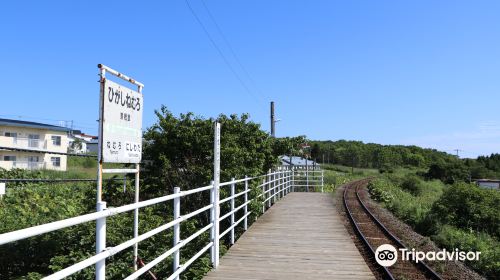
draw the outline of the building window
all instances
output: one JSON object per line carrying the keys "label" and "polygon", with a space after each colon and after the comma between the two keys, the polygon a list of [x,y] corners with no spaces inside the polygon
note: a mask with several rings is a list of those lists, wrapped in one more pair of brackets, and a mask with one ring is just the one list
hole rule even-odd
{"label": "building window", "polygon": [[39,143],[40,135],[36,134],[29,134],[28,137],[28,146],[31,147],[37,148],[39,147]]}
{"label": "building window", "polygon": [[16,156],[4,156],[3,160],[6,161],[16,161]]}
{"label": "building window", "polygon": [[6,132],[5,131],[4,136],[8,137],[12,137],[16,138],[17,137],[17,133],[13,132]]}
{"label": "building window", "polygon": [[39,162],[39,156],[28,156],[27,159],[28,157],[28,162]]}
{"label": "building window", "polygon": [[51,136],[52,142],[53,145],[56,146],[61,146],[61,136]]}
{"label": "building window", "polygon": [[52,166],[56,167],[60,167],[61,166],[60,157],[51,157]]}

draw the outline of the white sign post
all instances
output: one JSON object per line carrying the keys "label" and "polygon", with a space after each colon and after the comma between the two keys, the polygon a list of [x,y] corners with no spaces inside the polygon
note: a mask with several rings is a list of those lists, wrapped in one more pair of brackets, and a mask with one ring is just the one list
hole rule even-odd
{"label": "white sign post", "polygon": [[108,79],[104,80],[103,107],[102,134],[102,158],[103,162],[123,163],[140,163],[142,155],[142,125],[143,97],[141,93],[120,85]]}
{"label": "white sign post", "polygon": [[[97,203],[96,207],[97,211],[101,211],[105,210],[107,206],[105,201],[102,201],[102,177],[103,173],[125,174],[131,173],[135,174],[135,202],[139,203],[139,176],[140,168],[139,164],[142,158],[142,123],[143,101],[142,89],[144,85],[125,75],[104,65],[100,64],[98,66],[100,73],[100,85],[99,138],[97,182]],[[99,219],[96,223],[96,254],[106,250],[106,217]],[[135,169],[103,169],[103,163],[135,163]],[[138,87],[136,91],[128,88],[106,78],[106,73],[109,73]],[[96,280],[105,280],[105,260],[101,260],[96,265]],[[138,238],[139,209],[134,209],[134,238]],[[137,242],[134,246],[134,269],[137,270],[138,250]]]}
{"label": "white sign post", "polygon": [[0,183],[0,200],[4,194],[5,196],[6,190],[6,183]]}

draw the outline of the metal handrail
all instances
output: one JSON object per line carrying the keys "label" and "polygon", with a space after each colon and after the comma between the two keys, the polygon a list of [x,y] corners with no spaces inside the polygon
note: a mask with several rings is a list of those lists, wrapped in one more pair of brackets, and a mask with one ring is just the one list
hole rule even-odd
{"label": "metal handrail", "polygon": [[[126,212],[165,202],[172,201],[178,206],[174,208],[174,219],[154,229],[126,241],[116,246],[108,248],[84,260],[63,269],[43,279],[61,279],[102,261],[132,246],[170,228],[174,227],[174,240],[178,240],[173,247],[124,279],[135,279],[149,270],[163,260],[174,254],[174,259],[179,257],[180,249],[191,241],[205,232],[220,227],[220,221],[231,217],[230,225],[221,233],[217,233],[215,237],[197,253],[182,265],[178,263],[173,273],[166,279],[177,279],[180,274],[205,252],[218,244],[220,240],[230,233],[230,242],[234,245],[235,235],[235,228],[243,223],[244,230],[248,230],[248,218],[253,212],[248,210],[248,205],[257,199],[262,198],[263,211],[266,211],[266,203],[270,208],[274,202],[292,192],[294,187],[294,171],[289,169],[273,171],[261,176],[251,177],[219,183],[217,187],[226,186],[231,186],[231,195],[223,199],[214,199],[212,203],[186,214],[180,216],[180,198],[205,191],[210,191],[212,195],[220,195],[216,189],[217,185],[213,183],[209,185],[181,192],[177,187],[174,193],[164,196],[113,208],[109,207],[100,211],[6,233],[0,235],[0,245],[17,241],[50,232],[93,221],[105,221],[107,217],[111,217]],[[182,241],[179,236],[180,232],[175,230],[183,222],[208,210],[212,212],[222,204],[231,201],[231,210],[220,217],[217,211],[217,216],[209,224]],[[260,180],[264,177],[264,181],[256,187],[263,190],[260,194],[253,198],[247,198],[250,192],[249,183],[254,180]],[[236,186],[240,183],[244,183],[246,189],[236,193]],[[244,213],[235,221],[235,214],[243,209]],[[240,205],[235,206],[236,198],[242,197]],[[218,253],[215,257],[219,258]]]}
{"label": "metal handrail", "polygon": [[[114,208],[109,208],[105,210],[58,221],[36,226],[31,227],[7,233],[0,234],[0,245],[24,239],[46,233],[96,220],[101,218],[110,217],[122,213],[167,201],[193,193],[192,191],[182,192],[148,200],[137,203],[130,204]],[[208,189],[206,187],[195,189],[199,192]]]}

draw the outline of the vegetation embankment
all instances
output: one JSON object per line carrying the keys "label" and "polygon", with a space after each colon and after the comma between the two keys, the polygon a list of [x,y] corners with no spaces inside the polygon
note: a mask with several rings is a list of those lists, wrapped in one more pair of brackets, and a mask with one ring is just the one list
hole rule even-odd
{"label": "vegetation embankment", "polygon": [[451,250],[457,249],[465,251],[481,251],[480,261],[470,261],[465,263],[478,272],[492,279],[497,279],[500,274],[500,210],[498,206],[500,202],[500,191],[483,189],[473,184],[458,182],[448,185],[437,179],[425,180],[413,173],[403,175],[388,174],[371,181],[368,188],[372,198],[379,202],[396,216],[412,227],[416,232],[429,237],[439,246]]}
{"label": "vegetation embankment", "polygon": [[321,162],[347,166],[343,168],[365,168],[378,169],[381,175],[369,185],[371,196],[419,233],[429,237],[439,246],[449,249],[456,248],[467,251],[481,251],[481,260],[466,263],[480,273],[492,279],[498,279],[500,272],[500,211],[498,207],[500,200],[500,192],[495,190],[485,190],[471,183],[473,179],[485,178],[494,179],[500,178],[500,154],[493,154],[489,156],[480,156],[475,159],[460,159],[455,156],[432,149],[426,149],[414,146],[386,145],[341,140],[337,141],[312,141],[311,156]]}
{"label": "vegetation embankment", "polygon": [[[373,197],[419,232],[430,237],[440,246],[465,250],[481,250],[482,261],[468,264],[483,274],[493,278],[500,273],[498,192],[483,190],[463,182],[476,177],[492,177],[500,173],[500,156],[496,155],[470,160],[461,160],[451,155],[433,150],[409,146],[387,146],[342,140],[335,142],[313,142],[311,155],[320,161],[324,160],[326,192],[350,181],[383,173],[383,176],[373,181],[369,189]],[[145,133],[146,144],[143,157],[151,164],[141,175],[141,200],[171,194],[175,186],[185,190],[207,185],[212,178],[213,138],[213,119],[206,119],[189,113],[176,117],[163,107],[158,113],[158,122]],[[95,182],[74,183],[9,183],[6,194],[0,202],[0,233],[11,231],[95,211]],[[95,223],[89,223],[22,241],[0,246],[0,278],[17,279],[37,279],[93,255],[95,250]],[[304,137],[273,139],[255,123],[249,121],[247,115],[222,115],[217,118],[222,124],[221,180],[226,181],[233,177],[253,176],[264,173],[278,162],[278,156],[284,154],[301,154],[297,149],[304,141]],[[53,171],[32,172],[20,170],[0,171],[0,178],[94,178],[96,165],[94,158],[69,158],[69,172],[61,173]],[[106,181],[103,195],[109,206],[118,206],[134,202],[133,177],[128,177],[125,185],[120,181]],[[108,246],[114,246],[133,237],[132,213],[117,215],[108,220]],[[141,209],[140,231],[145,232],[172,220],[172,204],[162,204]],[[172,233],[168,231],[141,243],[139,253],[146,263],[170,248]],[[121,279],[132,272],[132,251],[127,250],[115,256],[107,264],[107,279]],[[199,279],[211,266],[206,254],[182,275],[182,279]],[[189,236],[208,222],[210,216],[206,213],[182,224],[182,236]],[[182,250],[182,262],[187,260],[208,241],[208,233],[201,236]],[[188,212],[209,202],[208,193],[183,200],[182,210]],[[171,272],[170,260],[168,259],[152,270],[156,275],[163,278]],[[93,268],[87,268],[69,279],[88,279],[93,277]],[[250,207],[254,214],[250,220],[255,220],[262,208],[255,202]],[[252,197],[260,192],[253,186]],[[221,248],[224,253],[227,242]],[[222,196],[227,195],[223,189]]]}
{"label": "vegetation embankment", "polygon": [[[428,236],[439,246],[450,249],[481,251],[481,261],[466,263],[480,273],[494,279],[500,275],[500,245],[499,241],[500,225],[500,211],[498,207],[500,200],[498,191],[482,189],[469,182],[476,178],[500,178],[500,155],[481,156],[475,159],[460,159],[452,155],[432,149],[426,149],[414,146],[367,144],[357,141],[313,141],[311,155],[320,162],[325,162],[325,168],[331,167],[337,171],[351,171],[350,177],[354,179],[356,173],[360,168],[377,169],[381,175],[369,185],[372,196],[401,220],[412,226],[414,230],[423,235]],[[371,176],[365,173],[365,177]]]}
{"label": "vegetation embankment", "polygon": [[458,181],[465,181],[469,182],[471,179],[488,178],[500,178],[500,154],[493,154],[489,156],[480,156],[475,159],[460,159],[453,155],[433,149],[422,148],[415,146],[391,145],[384,145],[354,141],[338,140],[340,141],[311,141],[311,156],[319,162],[340,165],[357,168],[367,168],[378,169],[382,172],[389,172],[396,171],[401,168],[407,168],[420,170],[425,173],[429,171],[429,175],[433,178],[440,179],[444,182],[451,183]]}
{"label": "vegetation embankment", "polygon": [[333,191],[340,186],[352,181],[368,177],[375,176],[378,174],[378,170],[374,169],[362,168],[353,168],[340,165],[326,164],[322,164],[321,167],[324,171],[324,191],[329,192]]}

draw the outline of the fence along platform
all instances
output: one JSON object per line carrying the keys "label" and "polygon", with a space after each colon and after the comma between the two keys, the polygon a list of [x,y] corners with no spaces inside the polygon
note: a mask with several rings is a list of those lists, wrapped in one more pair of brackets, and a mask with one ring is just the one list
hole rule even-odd
{"label": "fence along platform", "polygon": [[331,194],[321,193],[292,192],[279,201],[255,222],[238,240],[221,259],[218,268],[208,273],[204,279],[208,280],[215,279],[331,279],[375,279],[350,237],[336,211]]}

